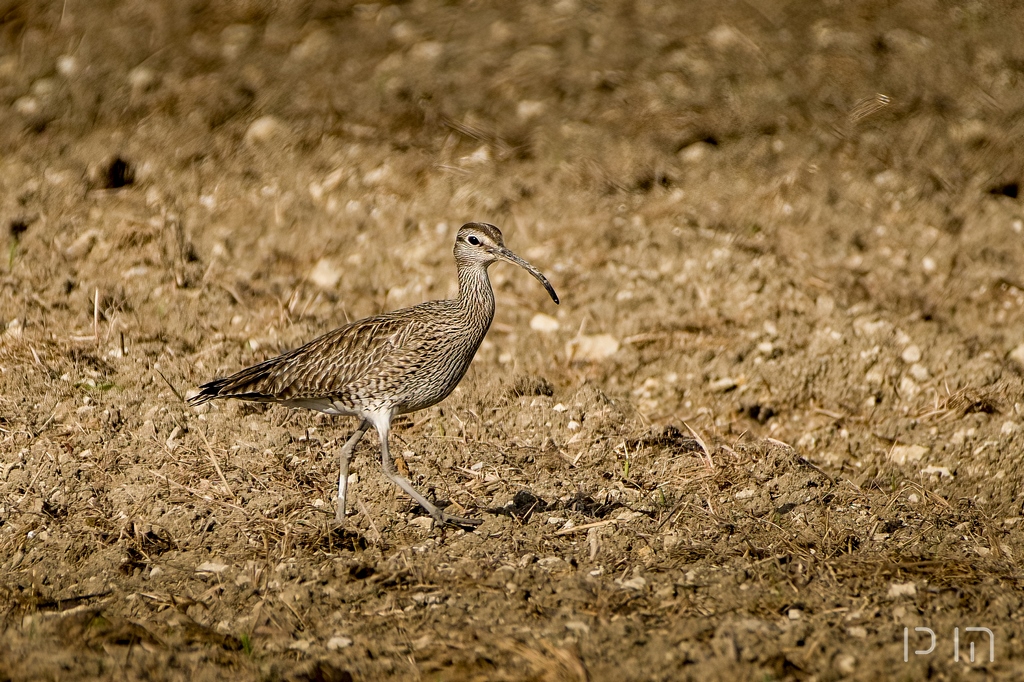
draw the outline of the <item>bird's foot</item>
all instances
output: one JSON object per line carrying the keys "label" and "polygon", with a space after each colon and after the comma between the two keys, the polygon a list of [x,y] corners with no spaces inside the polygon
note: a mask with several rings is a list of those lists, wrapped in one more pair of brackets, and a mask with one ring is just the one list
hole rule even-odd
{"label": "bird's foot", "polygon": [[466,528],[474,528],[482,524],[482,520],[468,517],[462,517],[447,513],[441,510],[437,510],[438,514],[433,517],[437,526],[443,527],[448,525]]}

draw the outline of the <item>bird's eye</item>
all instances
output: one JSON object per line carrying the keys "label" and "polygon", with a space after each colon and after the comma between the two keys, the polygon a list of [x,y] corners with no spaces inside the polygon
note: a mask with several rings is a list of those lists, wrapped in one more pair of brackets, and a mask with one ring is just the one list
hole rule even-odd
{"label": "bird's eye", "polygon": [[479,246],[481,243],[479,239],[475,236],[471,235],[466,239],[468,243],[474,246]]}

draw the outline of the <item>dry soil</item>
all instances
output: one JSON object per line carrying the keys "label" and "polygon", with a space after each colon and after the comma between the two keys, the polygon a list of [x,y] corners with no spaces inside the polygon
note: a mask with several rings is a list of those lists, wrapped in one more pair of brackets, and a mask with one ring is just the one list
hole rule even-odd
{"label": "dry soil", "polygon": [[[915,0],[850,2],[585,0],[374,3],[168,0],[0,0],[0,680],[653,680],[1022,679],[1024,364],[1024,8],[1019,3]],[[346,321],[454,292],[452,239],[466,220],[499,224],[509,246],[547,272],[563,300],[557,309],[532,277],[506,264],[491,268],[499,312],[460,389],[442,404],[398,421],[392,439],[423,491],[455,510],[485,519],[476,531],[439,530],[380,474],[374,435],[356,451],[348,531],[332,529],[338,450],[355,420],[232,402],[193,410],[182,401],[201,383],[295,346]]]}

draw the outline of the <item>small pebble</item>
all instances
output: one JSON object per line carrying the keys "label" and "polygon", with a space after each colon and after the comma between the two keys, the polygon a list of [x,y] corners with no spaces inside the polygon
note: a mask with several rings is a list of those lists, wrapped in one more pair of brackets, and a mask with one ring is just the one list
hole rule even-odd
{"label": "small pebble", "polygon": [[598,335],[581,335],[569,341],[566,346],[566,354],[569,361],[598,361],[603,360],[615,354],[620,349],[620,342],[614,337],[608,334],[600,334]]}
{"label": "small pebble", "polygon": [[541,115],[546,110],[546,106],[542,101],[528,100],[523,100],[518,103],[516,111],[517,116],[520,120],[527,121]]}
{"label": "small pebble", "polygon": [[929,452],[929,448],[918,445],[896,445],[889,452],[888,459],[892,462],[899,465],[904,465],[911,462],[915,462],[920,460]]}
{"label": "small pebble", "polygon": [[56,68],[58,73],[65,77],[69,77],[75,75],[78,70],[78,66],[77,59],[71,55],[62,55],[57,59]]}
{"label": "small pebble", "polygon": [[342,636],[334,636],[329,639],[326,646],[328,650],[335,651],[349,647],[353,644],[353,640],[348,637]]}
{"label": "small pebble", "polygon": [[560,327],[559,322],[552,316],[542,313],[536,313],[531,319],[529,324],[533,330],[545,333],[551,333],[557,331]]}
{"label": "small pebble", "polygon": [[914,362],[909,369],[909,373],[917,382],[924,382],[930,378],[930,373],[928,369],[921,364]]}
{"label": "small pebble", "polygon": [[914,582],[900,583],[894,583],[896,582],[890,584],[887,594],[889,598],[894,598],[904,596],[916,596],[916,586]]}
{"label": "small pebble", "polygon": [[726,377],[709,382],[708,387],[712,392],[726,392],[735,389],[739,383],[736,380],[730,377]]}
{"label": "small pebble", "polygon": [[[857,658],[850,654],[841,654],[835,657],[835,666],[838,672],[844,675],[852,675],[856,670]],[[859,637],[861,635],[853,635]]]}
{"label": "small pebble", "polygon": [[268,142],[276,138],[283,137],[287,132],[287,127],[279,120],[275,117],[271,116],[264,116],[257,119],[251,123],[245,134],[245,141],[250,144],[260,144]]}
{"label": "small pebble", "polygon": [[341,279],[343,275],[343,270],[331,260],[326,258],[321,258],[316,264],[309,275],[309,280],[322,289],[333,289]]}
{"label": "small pebble", "polygon": [[922,357],[921,349],[917,345],[911,344],[904,349],[901,355],[903,361],[908,364],[918,363]]}

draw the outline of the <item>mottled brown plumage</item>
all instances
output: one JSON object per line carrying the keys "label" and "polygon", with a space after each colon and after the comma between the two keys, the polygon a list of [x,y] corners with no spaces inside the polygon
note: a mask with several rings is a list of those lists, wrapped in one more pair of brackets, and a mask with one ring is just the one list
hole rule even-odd
{"label": "mottled brown plumage", "polygon": [[454,248],[460,291],[457,299],[430,301],[411,307],[360,320],[327,333],[294,350],[242,370],[233,375],[204,384],[190,401],[194,406],[220,397],[274,403],[361,418],[358,428],[342,448],[338,495],[337,521],[344,522],[349,459],[356,444],[371,425],[379,432],[384,473],[429,512],[437,522],[475,525],[480,521],[448,515],[429,502],[393,469],[387,439],[392,417],[435,405],[449,395],[463,377],[487,331],[494,315],[494,298],[486,268],[499,259],[522,266],[543,284],[556,304],[559,298],[544,275],[505,247],[498,227],[484,223],[468,223],[459,229]]}

